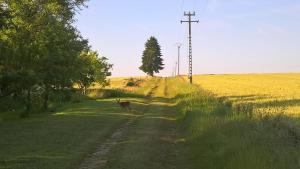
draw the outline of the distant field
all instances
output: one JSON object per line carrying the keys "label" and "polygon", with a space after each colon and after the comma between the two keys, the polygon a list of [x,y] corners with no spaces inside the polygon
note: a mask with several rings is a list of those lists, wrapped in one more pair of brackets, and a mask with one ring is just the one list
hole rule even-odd
{"label": "distant field", "polygon": [[[110,81],[110,86],[109,84],[108,88],[122,88],[126,87],[126,83],[131,77],[113,77],[109,79]],[[146,78],[144,77],[133,77],[131,78],[134,79],[143,80]]]}
{"label": "distant field", "polygon": [[194,83],[199,85],[206,90],[210,91],[220,97],[225,97],[231,100],[236,104],[251,104],[255,108],[256,112],[271,113],[282,113],[288,115],[300,115],[300,73],[291,73],[289,74],[256,74],[234,75],[202,75],[194,76]]}
{"label": "distant field", "polygon": [[147,80],[152,80],[145,77],[112,77],[110,78],[109,79],[109,83],[106,87],[101,86],[97,83],[91,86],[88,91],[87,96],[91,98],[97,99],[111,97],[118,97],[125,96],[121,93],[130,93],[136,95],[144,95],[148,92],[146,89],[152,86],[148,86],[149,83],[146,83]]}

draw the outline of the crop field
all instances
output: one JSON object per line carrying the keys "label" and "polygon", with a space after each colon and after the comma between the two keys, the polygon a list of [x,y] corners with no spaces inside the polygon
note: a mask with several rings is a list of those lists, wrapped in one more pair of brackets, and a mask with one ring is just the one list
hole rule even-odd
{"label": "crop field", "polygon": [[[117,169],[197,169],[201,168],[216,169],[300,169],[300,120],[298,116],[299,96],[299,74],[266,75],[203,75],[194,77],[196,84],[190,85],[184,77],[168,78],[119,78],[111,79],[111,85],[103,89],[96,86],[90,89],[88,96],[77,102],[65,103],[53,112],[33,115],[26,119],[3,119],[0,123],[0,169],[30,169],[34,168],[45,169],[74,169],[94,168]],[[121,108],[116,101],[117,98],[131,102],[131,110]]]}
{"label": "crop field", "polygon": [[[131,87],[126,85],[126,83],[128,83],[128,81],[133,80],[133,81],[137,81],[141,82],[139,84],[143,82],[146,78],[144,77],[129,77],[127,78],[121,77],[117,78],[111,78],[109,79],[110,83],[110,85],[106,87],[112,89],[117,89],[115,88],[119,89],[122,88]],[[95,88],[99,87],[96,84]]]}
{"label": "crop field", "polygon": [[219,97],[225,97],[230,100],[237,104],[251,104],[254,108],[257,113],[264,114],[283,114],[291,116],[300,116],[300,74],[251,74],[247,75],[209,75],[195,76],[193,81],[204,89],[210,91],[215,94]]}

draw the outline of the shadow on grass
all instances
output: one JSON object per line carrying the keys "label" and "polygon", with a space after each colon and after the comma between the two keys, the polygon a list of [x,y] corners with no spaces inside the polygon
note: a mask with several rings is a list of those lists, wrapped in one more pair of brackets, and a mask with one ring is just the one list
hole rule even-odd
{"label": "shadow on grass", "polygon": [[289,107],[300,106],[300,99],[280,99],[276,98],[266,95],[242,95],[240,96],[230,96],[220,97],[220,98],[233,101],[234,103],[235,101],[242,102],[247,102],[253,106],[254,107],[260,108],[279,107]]}
{"label": "shadow on grass", "polygon": [[87,96],[91,99],[95,99],[112,98],[122,98],[126,97],[137,98],[145,98],[145,95],[139,94],[129,91],[121,89],[89,89],[87,92]]}
{"label": "shadow on grass", "polygon": [[[197,127],[194,126],[193,130],[192,137],[183,144],[186,150],[184,156],[186,163],[186,168],[214,168],[219,169],[223,168],[238,169],[242,168],[247,169],[274,169],[299,168],[298,159],[299,161],[300,150],[299,143],[294,135],[290,135],[290,129],[286,128],[284,124],[279,123],[274,120],[262,121],[257,121],[246,119],[232,120],[215,117],[207,117],[203,116],[201,120],[198,119]],[[279,127],[274,127],[275,124]]]}
{"label": "shadow on grass", "polygon": [[[300,144],[300,133],[299,118],[291,117],[280,115],[266,116],[262,118],[252,116],[254,106],[259,107],[294,106],[299,104],[299,100],[274,101],[262,104],[258,103],[249,104],[245,103],[245,107],[239,106],[237,109],[228,98],[217,98],[210,94],[204,91],[199,92],[191,95],[180,96],[182,102],[178,104],[179,108],[184,114],[180,120],[181,129],[185,135],[185,142],[182,142],[185,162],[185,168],[197,169],[198,168],[211,168],[220,169],[224,168],[237,169],[243,168],[248,169],[260,168],[271,169],[299,168]],[[247,100],[261,97],[252,95],[242,97]],[[298,121],[297,125],[294,121]],[[236,97],[241,98],[241,96]]]}
{"label": "shadow on grass", "polygon": [[[108,99],[96,100],[85,100],[79,103],[67,103],[62,106],[54,113],[43,114],[38,116],[32,116],[29,118],[16,121],[8,121],[0,124],[0,133],[1,137],[0,142],[0,163],[1,167],[8,168],[22,169],[29,168],[73,168],[84,158],[94,150],[96,145],[102,140],[107,138],[122,124],[130,119],[141,115],[120,108],[113,98]],[[143,108],[142,104],[133,102],[133,106],[138,110]],[[146,102],[142,99],[129,98],[144,103]],[[53,157],[51,160],[47,157]],[[58,156],[62,158],[55,158]]]}
{"label": "shadow on grass", "polygon": [[259,108],[266,107],[289,107],[300,106],[300,99],[288,99],[286,100],[277,100],[271,101],[260,103],[254,103],[254,106]]}
{"label": "shadow on grass", "polygon": [[268,98],[268,96],[266,95],[238,95],[236,96],[227,96],[223,97],[226,98],[230,100],[236,100],[236,99],[240,100],[251,101],[263,99]]}

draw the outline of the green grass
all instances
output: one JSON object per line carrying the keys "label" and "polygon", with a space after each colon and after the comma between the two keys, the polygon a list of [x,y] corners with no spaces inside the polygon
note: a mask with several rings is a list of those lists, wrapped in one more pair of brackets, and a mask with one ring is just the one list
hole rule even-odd
{"label": "green grass", "polygon": [[[122,89],[118,90],[107,89],[107,95],[112,98],[93,100],[87,100],[80,103],[71,103],[65,104],[52,114],[36,114],[27,119],[7,118],[11,116],[2,113],[2,117],[7,116],[6,120],[0,122],[0,169],[30,169],[34,168],[45,169],[64,169],[75,168],[100,144],[104,142],[121,126],[130,119],[136,118],[123,135],[121,141],[117,143],[105,157],[107,162],[104,168],[109,169],[200,169],[300,169],[300,119],[293,116],[276,115],[272,114],[260,117],[253,116],[253,109],[251,104],[236,105],[230,100],[223,97],[219,97],[194,85],[190,85],[182,78],[149,78],[139,87],[125,94]],[[122,110],[115,102],[114,97],[121,97],[121,100],[131,100],[133,111]],[[95,98],[99,96],[102,91],[96,91]]]}
{"label": "green grass", "polygon": [[104,168],[111,169],[117,169],[121,168],[128,169],[140,169],[149,168],[156,169],[175,168],[177,163],[176,151],[176,147],[175,140],[172,129],[175,129],[176,125],[176,121],[174,119],[174,113],[170,111],[169,105],[162,105],[159,99],[154,102],[150,103],[143,113],[146,113],[137,122],[133,124],[127,134],[127,137],[118,145],[113,150],[108,157],[108,165]]}
{"label": "green grass", "polygon": [[128,169],[155,169],[178,168],[179,159],[176,141],[178,137],[176,130],[177,124],[177,115],[174,105],[174,100],[166,98],[167,83],[168,79],[162,78],[156,78],[148,82],[150,83],[145,86],[151,86],[147,90],[152,97],[145,100],[143,109],[139,110],[143,115],[132,125],[130,130],[127,133],[127,137],[118,145],[114,149],[107,158],[108,162],[107,166],[104,168],[111,169],[117,169],[121,168]]}
{"label": "green grass", "polygon": [[[1,113],[2,117],[6,117],[4,121],[0,122],[0,133],[1,137],[0,142],[0,169],[26,169],[39,168],[43,169],[66,168],[73,168],[77,166],[91,153],[92,153],[97,145],[107,139],[120,125],[142,113],[149,101],[148,97],[139,94],[150,95],[153,89],[161,79],[158,78],[152,78],[140,90],[135,93],[122,93],[122,91],[104,91],[114,94],[132,102],[134,111],[130,112],[121,109],[116,103],[114,98],[109,99],[89,100],[83,101],[79,103],[71,103],[65,104],[54,113],[45,114],[34,114],[25,119],[19,119],[17,111],[14,116],[10,112],[6,113]],[[155,106],[160,109],[160,105]]]}
{"label": "green grass", "polygon": [[61,110],[54,114],[42,115],[38,115],[27,119],[15,121],[11,121],[0,123],[0,133],[1,137],[0,142],[0,168],[23,169],[41,168],[45,169],[62,168],[71,168],[83,159],[86,154],[91,152],[98,141],[105,139],[120,124],[131,117],[120,110],[120,108],[109,100],[102,100],[100,101],[86,101],[82,103],[65,105]]}

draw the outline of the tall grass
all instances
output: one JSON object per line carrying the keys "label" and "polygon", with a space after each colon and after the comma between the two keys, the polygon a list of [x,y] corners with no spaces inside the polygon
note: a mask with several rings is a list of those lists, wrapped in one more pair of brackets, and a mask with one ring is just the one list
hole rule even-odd
{"label": "tall grass", "polygon": [[254,116],[254,109],[252,104],[235,104],[227,98],[223,97],[218,97],[210,92],[204,90],[200,88],[195,93],[195,88],[187,85],[184,90],[189,89],[191,93],[181,96],[178,100],[178,108],[182,113],[180,121],[182,130],[184,134],[184,156],[186,163],[185,168],[230,169],[295,169],[300,168],[300,130],[292,124],[298,119],[278,114],[274,115]]}

